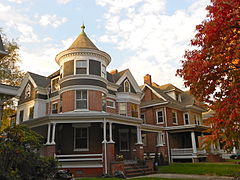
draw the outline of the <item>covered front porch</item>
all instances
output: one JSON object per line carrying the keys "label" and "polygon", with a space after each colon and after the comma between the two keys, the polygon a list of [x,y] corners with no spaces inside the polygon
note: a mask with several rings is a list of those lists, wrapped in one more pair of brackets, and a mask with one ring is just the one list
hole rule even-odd
{"label": "covered front porch", "polygon": [[192,126],[189,126],[184,129],[183,127],[178,129],[176,128],[168,131],[169,135],[169,145],[170,149],[171,159],[172,162],[179,161],[190,161],[194,162],[205,161],[207,157],[207,153],[205,149],[202,148],[202,144],[203,140],[204,132],[205,127],[201,127],[196,125]]}
{"label": "covered front porch", "polygon": [[45,121],[41,120],[40,123],[32,123],[32,129],[42,135],[45,139],[45,143],[42,152],[42,156],[53,156],[57,158],[63,168],[71,169],[76,176],[98,176],[104,173],[111,174],[112,167],[112,162],[124,160],[129,161],[138,160],[144,158],[140,124],[142,120],[135,118],[128,118],[120,120],[114,117],[94,118],[85,117],[84,119],[79,118],[74,120],[73,117],[69,117],[69,119],[63,118],[63,116],[56,115],[48,118]]}

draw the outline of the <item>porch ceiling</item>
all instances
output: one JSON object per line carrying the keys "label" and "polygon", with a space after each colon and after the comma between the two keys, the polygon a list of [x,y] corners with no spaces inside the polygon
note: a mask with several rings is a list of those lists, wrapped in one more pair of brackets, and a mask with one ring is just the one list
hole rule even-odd
{"label": "porch ceiling", "polygon": [[76,112],[57,114],[53,114],[42,117],[29,120],[23,122],[23,124],[28,125],[26,126],[34,127],[50,123],[77,123],[96,122],[103,122],[104,120],[108,122],[123,124],[130,125],[139,125],[142,123],[142,119],[126,116],[122,116],[117,114],[113,114],[104,112],[95,112],[87,111],[89,112],[84,111],[86,112]]}
{"label": "porch ceiling", "polygon": [[170,133],[187,132],[196,131],[201,132],[206,130],[210,128],[209,126],[200,125],[192,124],[194,125],[189,125],[177,126],[165,127],[164,130],[168,131]]}

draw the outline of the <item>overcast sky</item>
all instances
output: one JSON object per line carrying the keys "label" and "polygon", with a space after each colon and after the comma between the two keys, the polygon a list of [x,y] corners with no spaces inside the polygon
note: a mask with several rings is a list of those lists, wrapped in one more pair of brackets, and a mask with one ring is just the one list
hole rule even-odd
{"label": "overcast sky", "polygon": [[205,9],[210,0],[0,0],[0,27],[8,37],[16,40],[20,47],[20,53],[22,61],[21,69],[47,76],[58,69],[55,59],[56,54],[65,49],[68,48],[81,31],[81,26],[84,21],[86,27],[85,31],[89,37],[99,49],[105,51],[113,58],[107,70],[116,69],[122,70],[129,68],[140,86],[143,82],[143,76],[148,73],[152,75],[152,80],[160,85],[168,83],[171,83],[183,89],[183,81],[179,78],[175,76],[176,70],[181,66],[180,61],[182,59],[185,49],[189,49],[190,39],[194,37],[195,31],[195,26],[200,23],[205,17],[207,13]]}

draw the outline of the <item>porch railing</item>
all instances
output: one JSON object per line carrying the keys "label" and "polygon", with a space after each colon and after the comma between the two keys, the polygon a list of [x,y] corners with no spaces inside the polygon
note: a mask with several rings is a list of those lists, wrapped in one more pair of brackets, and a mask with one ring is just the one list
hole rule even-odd
{"label": "porch railing", "polygon": [[198,155],[205,155],[206,153],[206,151],[205,150],[197,149],[197,152],[195,153],[193,152],[193,148],[175,148],[171,149],[171,155],[174,156],[191,156],[195,154]]}
{"label": "porch railing", "polygon": [[55,155],[55,156],[58,160],[60,162],[75,162],[79,161],[77,162],[82,161],[102,161],[103,159],[103,155],[101,154],[70,154],[68,155]]}

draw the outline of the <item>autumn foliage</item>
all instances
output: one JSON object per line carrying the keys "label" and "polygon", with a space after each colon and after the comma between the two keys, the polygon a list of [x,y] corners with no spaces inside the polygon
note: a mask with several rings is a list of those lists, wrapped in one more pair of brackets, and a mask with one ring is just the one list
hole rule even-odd
{"label": "autumn foliage", "polygon": [[185,60],[182,61],[182,68],[177,71],[177,74],[183,78],[185,82],[185,86],[190,87],[190,92],[198,98],[198,100],[208,103],[210,108],[215,111],[215,116],[209,119],[212,126],[211,130],[210,140],[216,142],[219,140],[223,143],[226,150],[231,150],[234,146],[239,148],[240,144],[240,0],[211,0],[211,5],[207,6],[208,13],[206,19],[201,24],[196,26],[197,33],[191,41],[191,45],[196,48],[193,50],[187,50],[184,56]]}

